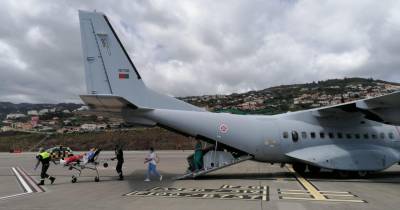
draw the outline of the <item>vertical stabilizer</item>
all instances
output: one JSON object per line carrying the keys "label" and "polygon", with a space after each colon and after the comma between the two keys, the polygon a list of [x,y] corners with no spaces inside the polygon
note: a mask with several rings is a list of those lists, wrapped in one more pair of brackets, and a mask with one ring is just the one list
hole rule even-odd
{"label": "vertical stabilizer", "polygon": [[159,94],[147,88],[119,38],[113,28],[108,19],[103,13],[93,12],[79,11],[79,16],[81,31],[82,44],[86,79],[87,91],[89,95],[110,95],[124,98],[136,106],[139,107],[182,110],[192,110],[201,111],[202,109],[186,103],[177,99]]}

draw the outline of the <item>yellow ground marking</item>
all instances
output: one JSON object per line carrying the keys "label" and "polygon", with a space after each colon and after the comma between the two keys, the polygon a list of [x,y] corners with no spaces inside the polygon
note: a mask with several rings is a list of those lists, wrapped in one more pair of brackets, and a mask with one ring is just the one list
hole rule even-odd
{"label": "yellow ground marking", "polygon": [[320,190],[317,189],[308,181],[299,174],[297,172],[296,173],[292,167],[287,167],[290,172],[294,173],[295,176],[298,181],[305,189],[309,191],[312,196],[313,196],[315,200],[327,200],[327,198],[318,191]]}

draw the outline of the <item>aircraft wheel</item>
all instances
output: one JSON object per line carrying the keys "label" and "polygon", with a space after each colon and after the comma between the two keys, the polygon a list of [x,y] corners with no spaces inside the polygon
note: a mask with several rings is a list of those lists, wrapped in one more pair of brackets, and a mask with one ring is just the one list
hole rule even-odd
{"label": "aircraft wheel", "polygon": [[296,172],[301,174],[305,172],[306,166],[305,164],[301,163],[294,163],[292,167],[293,167],[293,168]]}
{"label": "aircraft wheel", "polygon": [[358,177],[363,178],[364,178],[368,176],[368,172],[366,171],[358,171],[357,173]]}
{"label": "aircraft wheel", "polygon": [[94,180],[95,182],[99,182],[99,177],[96,176]]}
{"label": "aircraft wheel", "polygon": [[311,165],[308,165],[308,169],[311,174],[315,174],[315,175],[320,173],[321,169],[320,167]]}
{"label": "aircraft wheel", "polygon": [[349,178],[351,176],[351,172],[349,171],[345,171],[339,170],[341,171],[337,171],[338,176],[341,178]]}

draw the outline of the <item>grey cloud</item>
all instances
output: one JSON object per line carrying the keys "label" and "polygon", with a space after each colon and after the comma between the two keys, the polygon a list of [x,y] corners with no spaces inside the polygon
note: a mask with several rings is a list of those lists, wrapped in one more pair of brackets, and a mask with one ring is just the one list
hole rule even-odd
{"label": "grey cloud", "polygon": [[77,9],[102,11],[107,14],[147,84],[159,92],[177,96],[239,92],[255,89],[261,89],[274,85],[307,82],[324,79],[353,76],[372,77],[396,82],[400,80],[398,72],[400,47],[400,3],[396,1],[388,1],[384,4],[371,0],[347,1],[343,0],[313,1],[276,0],[268,1],[257,0],[251,2],[242,0],[224,1],[165,1],[130,0],[112,1],[77,1],[28,0],[21,2],[8,0],[0,3],[0,17],[2,25],[0,29],[0,101],[27,102],[61,102],[68,101],[79,102],[78,94],[85,93],[83,66],[81,55],[80,36]]}

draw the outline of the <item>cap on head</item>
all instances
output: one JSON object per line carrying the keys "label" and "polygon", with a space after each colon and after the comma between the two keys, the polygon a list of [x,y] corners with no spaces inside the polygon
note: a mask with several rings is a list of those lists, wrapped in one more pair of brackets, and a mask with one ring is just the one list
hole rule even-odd
{"label": "cap on head", "polygon": [[154,151],[154,148],[152,147],[150,147],[150,151]]}

